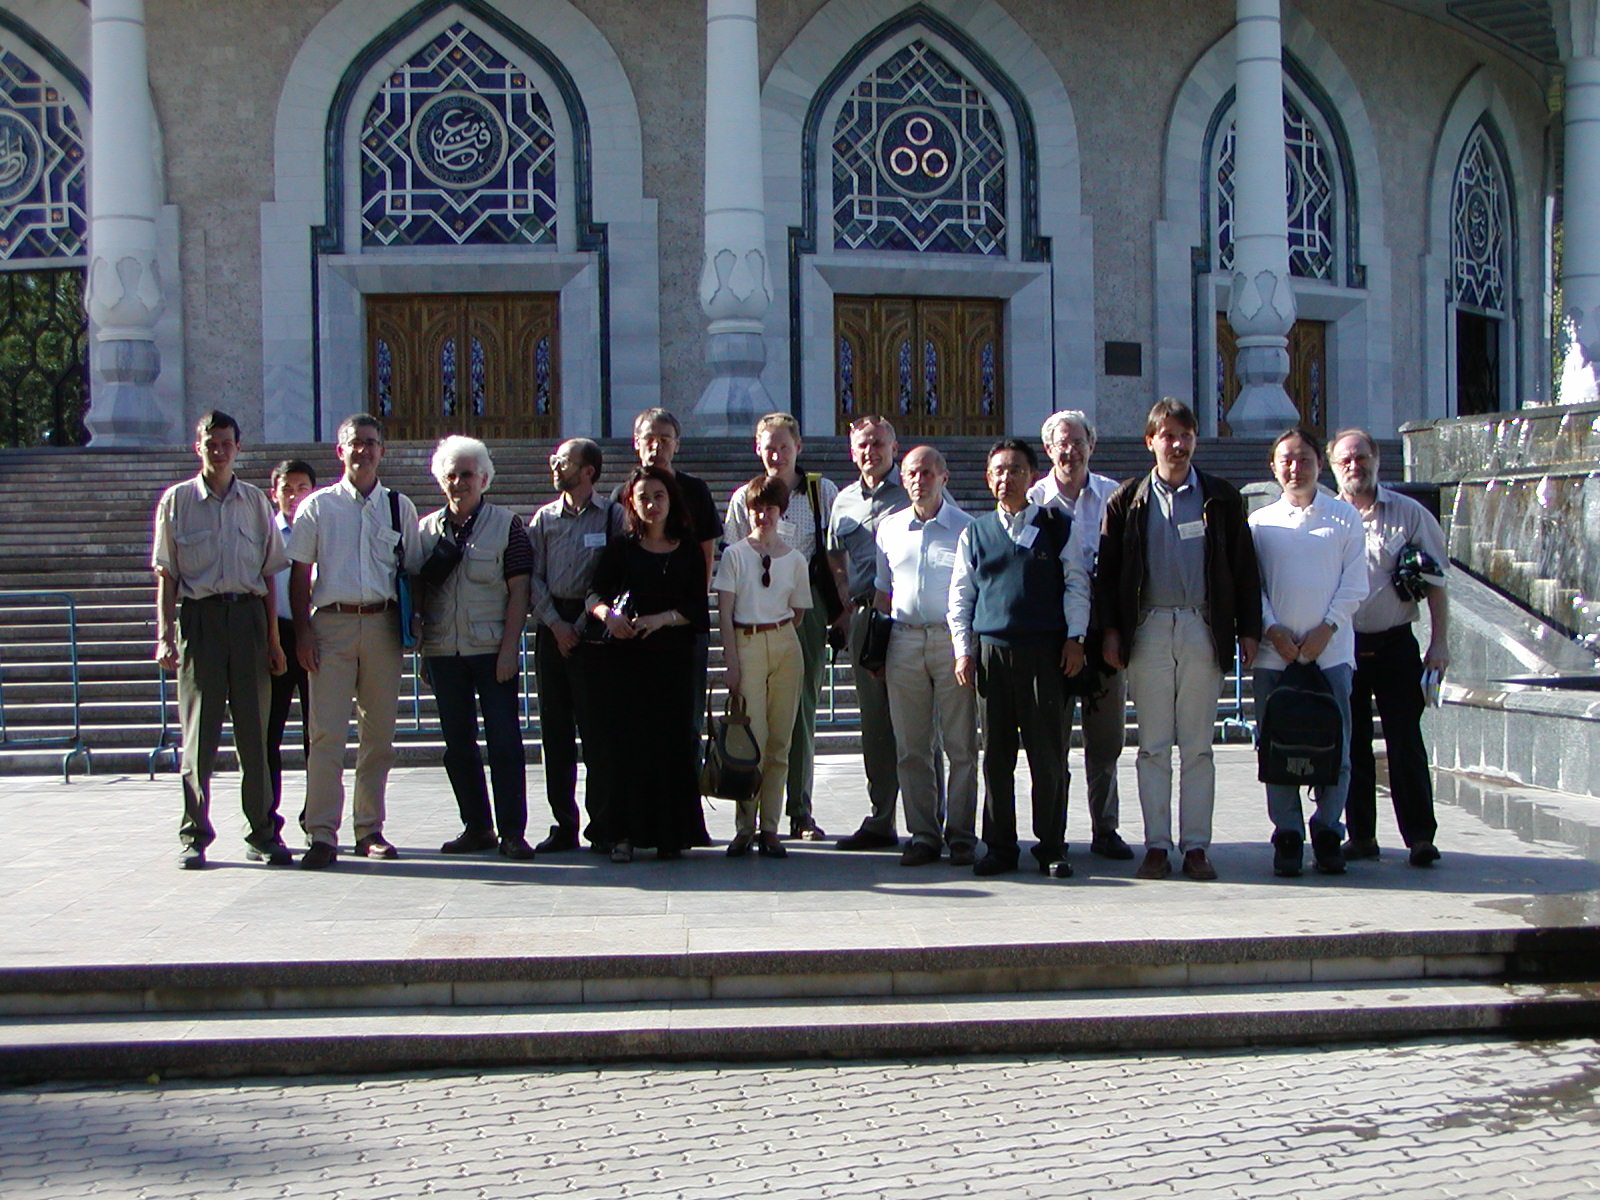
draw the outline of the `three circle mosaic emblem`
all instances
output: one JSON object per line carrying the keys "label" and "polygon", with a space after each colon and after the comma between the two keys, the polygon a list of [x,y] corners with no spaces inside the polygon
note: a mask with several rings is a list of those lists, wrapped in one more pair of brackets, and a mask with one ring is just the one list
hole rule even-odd
{"label": "three circle mosaic emblem", "polygon": [[478,95],[463,91],[448,91],[433,96],[418,109],[410,129],[410,145],[413,162],[435,184],[455,191],[481,188],[494,178],[506,161],[509,139],[505,123],[497,110]]}
{"label": "three circle mosaic emblem", "polygon": [[893,114],[880,128],[877,147],[878,166],[884,177],[895,189],[910,197],[927,198],[941,194],[959,177],[961,168],[961,139],[956,129],[947,117],[932,108],[908,107]]}
{"label": "three circle mosaic emblem", "polygon": [[32,122],[13,110],[0,107],[0,205],[10,205],[23,201],[34,189],[42,174],[44,155],[40,137]]}

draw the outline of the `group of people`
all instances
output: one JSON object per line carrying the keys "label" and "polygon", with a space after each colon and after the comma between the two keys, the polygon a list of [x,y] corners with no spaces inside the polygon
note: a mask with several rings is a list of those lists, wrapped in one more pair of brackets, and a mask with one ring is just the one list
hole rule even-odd
{"label": "group of people", "polygon": [[[438,706],[446,768],[463,826],[443,854],[498,853],[516,861],[588,847],[620,863],[649,848],[664,860],[709,843],[698,780],[701,721],[709,715],[710,593],[715,592],[727,691],[741,700],[762,755],[759,792],[737,806],[727,856],[785,857],[783,818],[790,839],[825,840],[811,809],[816,710],[829,643],[847,651],[858,699],[869,811],[839,850],[898,849],[905,867],[948,861],[987,877],[1017,870],[1022,856],[1013,783],[1018,750],[1028,755],[1034,861],[1041,872],[1067,878],[1068,748],[1076,714],[1084,748],[1090,852],[1113,861],[1136,857],[1121,835],[1117,773],[1130,697],[1137,717],[1137,777],[1145,850],[1136,878],[1184,877],[1209,881],[1215,777],[1211,749],[1223,676],[1235,663],[1253,672],[1258,711],[1293,661],[1317,663],[1338,704],[1345,733],[1338,781],[1316,789],[1308,823],[1298,787],[1267,785],[1275,873],[1300,875],[1308,835],[1315,869],[1339,874],[1349,858],[1377,858],[1372,708],[1381,716],[1398,827],[1414,866],[1437,861],[1430,775],[1420,729],[1423,669],[1448,665],[1444,580],[1425,583],[1432,633],[1425,659],[1411,631],[1418,592],[1395,590],[1395,565],[1410,551],[1447,561],[1438,524],[1418,502],[1378,484],[1378,445],[1364,430],[1342,430],[1326,444],[1297,427],[1273,442],[1270,463],[1281,497],[1251,515],[1233,485],[1193,466],[1199,426],[1186,404],[1162,399],[1145,422],[1153,469],[1121,484],[1089,470],[1097,434],[1083,412],[1054,412],[1041,429],[1047,472],[1028,441],[1003,437],[985,456],[993,510],[969,515],[947,493],[949,467],[937,447],[917,445],[901,459],[891,423],[864,416],[849,428],[855,480],[843,488],[798,466],[803,440],[792,415],[767,414],[754,431],[760,472],[719,508],[705,482],[673,467],[682,429],[665,408],[639,413],[633,432],[638,461],[609,497],[601,496],[602,448],[586,437],[563,441],[548,460],[557,497],[523,520],[487,498],[495,467],[482,441],[447,436],[431,461],[445,504],[420,521],[412,501],[381,483],[382,422],[360,412],[337,429],[340,480],[318,490],[313,467],[296,459],[277,465],[267,494],[233,475],[240,428],[226,413],[207,413],[195,430],[200,474],[165,491],[155,513],[158,660],[178,677],[184,802],[179,866],[201,868],[212,840],[208,789],[225,713],[232,718],[250,859],[285,866],[279,748],[294,695],[301,697],[306,759],[303,869],[331,867],[340,854],[345,746],[352,707],[359,723],[352,818],[355,855],[391,859],[384,806],[405,650],[414,645]],[[529,844],[518,652],[530,616],[550,829]],[[1317,483],[1331,457],[1338,497]]]}

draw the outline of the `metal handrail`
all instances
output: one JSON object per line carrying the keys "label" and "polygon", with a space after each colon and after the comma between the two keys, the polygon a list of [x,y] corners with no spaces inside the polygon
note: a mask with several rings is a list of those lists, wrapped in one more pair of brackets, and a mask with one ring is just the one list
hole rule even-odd
{"label": "metal handrail", "polygon": [[0,602],[44,601],[62,603],[67,615],[72,715],[72,728],[70,734],[28,738],[12,738],[6,723],[3,685],[4,671],[0,664],[0,748],[17,749],[31,749],[64,746],[69,748],[62,759],[63,782],[70,782],[71,760],[82,755],[85,774],[92,774],[91,749],[82,737],[80,664],[76,603],[71,593],[50,591],[0,591]]}
{"label": "metal handrail", "polygon": [[170,755],[173,771],[180,767],[181,730],[168,722],[168,671],[163,667],[158,667],[161,727],[157,744],[147,753],[147,778],[153,781],[158,757],[164,754]]}

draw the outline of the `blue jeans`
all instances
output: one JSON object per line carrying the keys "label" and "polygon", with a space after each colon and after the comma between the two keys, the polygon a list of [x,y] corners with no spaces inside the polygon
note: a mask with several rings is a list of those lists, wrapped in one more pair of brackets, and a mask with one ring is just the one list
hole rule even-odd
{"label": "blue jeans", "polygon": [[[443,761],[455,795],[465,832],[490,833],[497,827],[501,838],[523,837],[526,829],[525,755],[519,720],[517,680],[495,681],[496,654],[461,656],[431,656],[426,659],[427,672],[437,698],[440,723],[445,742]],[[494,797],[494,815],[492,819],[477,734],[477,710],[481,709]]]}
{"label": "blue jeans", "polygon": [[[1314,787],[1315,808],[1309,823],[1312,837],[1321,831],[1331,831],[1342,840],[1343,832],[1342,820],[1350,779],[1351,697],[1353,666],[1346,664],[1322,668],[1341,715],[1343,734],[1343,750],[1338,780],[1333,785]],[[1267,806],[1275,831],[1297,833],[1304,838],[1306,831],[1299,786],[1266,784]],[[1262,712],[1266,699],[1280,682],[1283,671],[1258,668],[1253,672],[1253,689],[1256,713]]]}

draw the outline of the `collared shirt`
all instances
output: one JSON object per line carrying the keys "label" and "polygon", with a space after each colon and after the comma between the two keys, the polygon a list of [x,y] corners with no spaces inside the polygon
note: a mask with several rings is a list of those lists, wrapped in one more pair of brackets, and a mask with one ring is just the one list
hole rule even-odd
{"label": "collared shirt", "polygon": [[870,599],[876,574],[877,558],[876,533],[884,519],[891,514],[909,507],[911,499],[899,480],[897,470],[892,470],[870,493],[860,480],[840,490],[833,504],[828,529],[828,549],[847,554],[849,596],[855,600]]}
{"label": "collared shirt", "polygon": [[152,566],[176,580],[179,599],[195,599],[217,594],[242,593],[265,595],[269,578],[286,564],[282,540],[273,522],[271,507],[263,491],[235,476],[221,497],[214,494],[200,475],[167,488],[155,509]]}
{"label": "collared shirt", "polygon": [[1153,470],[1151,474],[1151,502],[1148,507],[1146,582],[1141,603],[1147,607],[1197,607],[1207,602],[1203,499],[1195,471],[1192,465],[1184,482],[1176,488],[1169,485]]}
{"label": "collared shirt", "polygon": [[[1368,591],[1364,537],[1359,513],[1347,503],[1319,490],[1310,506],[1296,507],[1284,497],[1252,514],[1249,518],[1262,583],[1263,631],[1282,624],[1297,642],[1324,620],[1338,626],[1317,662],[1324,667],[1355,664],[1353,615]],[[1254,666],[1277,671],[1287,665],[1264,637]]]}
{"label": "collared shirt", "polygon": [[[283,569],[272,575],[272,583],[275,599],[275,611],[280,620],[288,620],[292,618],[290,605],[289,582],[293,570],[286,564]],[[275,512],[273,516],[275,525],[286,547],[292,530],[292,523],[280,512]]]}
{"label": "collared shirt", "polygon": [[[785,544],[798,551],[809,561],[817,548],[816,533],[817,519],[808,497],[804,473],[801,473],[801,483],[790,495],[788,507],[779,523],[778,533]],[[752,529],[743,486],[733,493],[728,505],[724,531],[724,544],[730,546],[751,533]],[[820,478],[818,490],[821,510],[821,525],[825,533],[828,528],[832,506],[840,492],[831,480]]]}
{"label": "collared shirt", "polygon": [[[976,654],[977,639],[972,628],[973,615],[976,607],[978,580],[971,574],[965,543],[970,535],[963,529],[950,585],[947,620],[950,627],[956,658]],[[1090,607],[1089,577],[1084,567],[1081,526],[1075,519],[1059,556],[1065,570],[1062,602],[1068,637],[1081,639],[1087,631]],[[991,514],[973,519],[998,521],[1012,541],[1020,546],[1028,546],[1037,534],[1033,522],[1041,507],[1030,502],[1019,514],[1007,514],[997,506]]]}
{"label": "collared shirt", "polygon": [[892,616],[898,621],[918,627],[946,623],[949,605],[950,582],[956,563],[960,534],[974,519],[949,498],[943,498],[939,510],[924,522],[911,507],[887,515],[878,526],[875,542],[877,548],[874,587],[890,596]]}
{"label": "collared shirt", "polygon": [[397,547],[403,547],[404,565],[409,572],[421,567],[422,554],[417,512],[411,500],[397,491],[399,532],[394,527],[389,496],[393,490],[378,482],[365,497],[346,477],[305,497],[297,509],[290,536],[289,557],[296,562],[314,564],[311,603],[317,609],[334,604],[370,605],[396,599]]}
{"label": "collared shirt", "polygon": [[1075,524],[1082,523],[1085,528],[1081,539],[1086,558],[1085,567],[1092,575],[1099,546],[1099,535],[1103,526],[1106,502],[1119,486],[1117,481],[1103,475],[1090,473],[1076,500],[1069,499],[1062,491],[1055,475],[1052,471],[1033,484],[1027,492],[1027,500],[1044,508],[1060,508],[1073,517]]}
{"label": "collared shirt", "polygon": [[1443,571],[1448,568],[1448,552],[1441,527],[1431,513],[1416,499],[1379,484],[1373,509],[1362,515],[1368,575],[1368,595],[1356,611],[1352,625],[1358,633],[1376,633],[1414,621],[1418,614],[1417,602],[1403,600],[1393,587],[1393,572],[1400,553],[1408,543],[1414,543],[1430,555]]}
{"label": "collared shirt", "polygon": [[622,529],[623,507],[591,495],[581,509],[574,509],[564,494],[537,509],[528,528],[533,551],[533,566],[530,584],[530,607],[536,620],[549,627],[562,620],[554,600],[582,600],[587,597],[595,569],[609,539]]}

